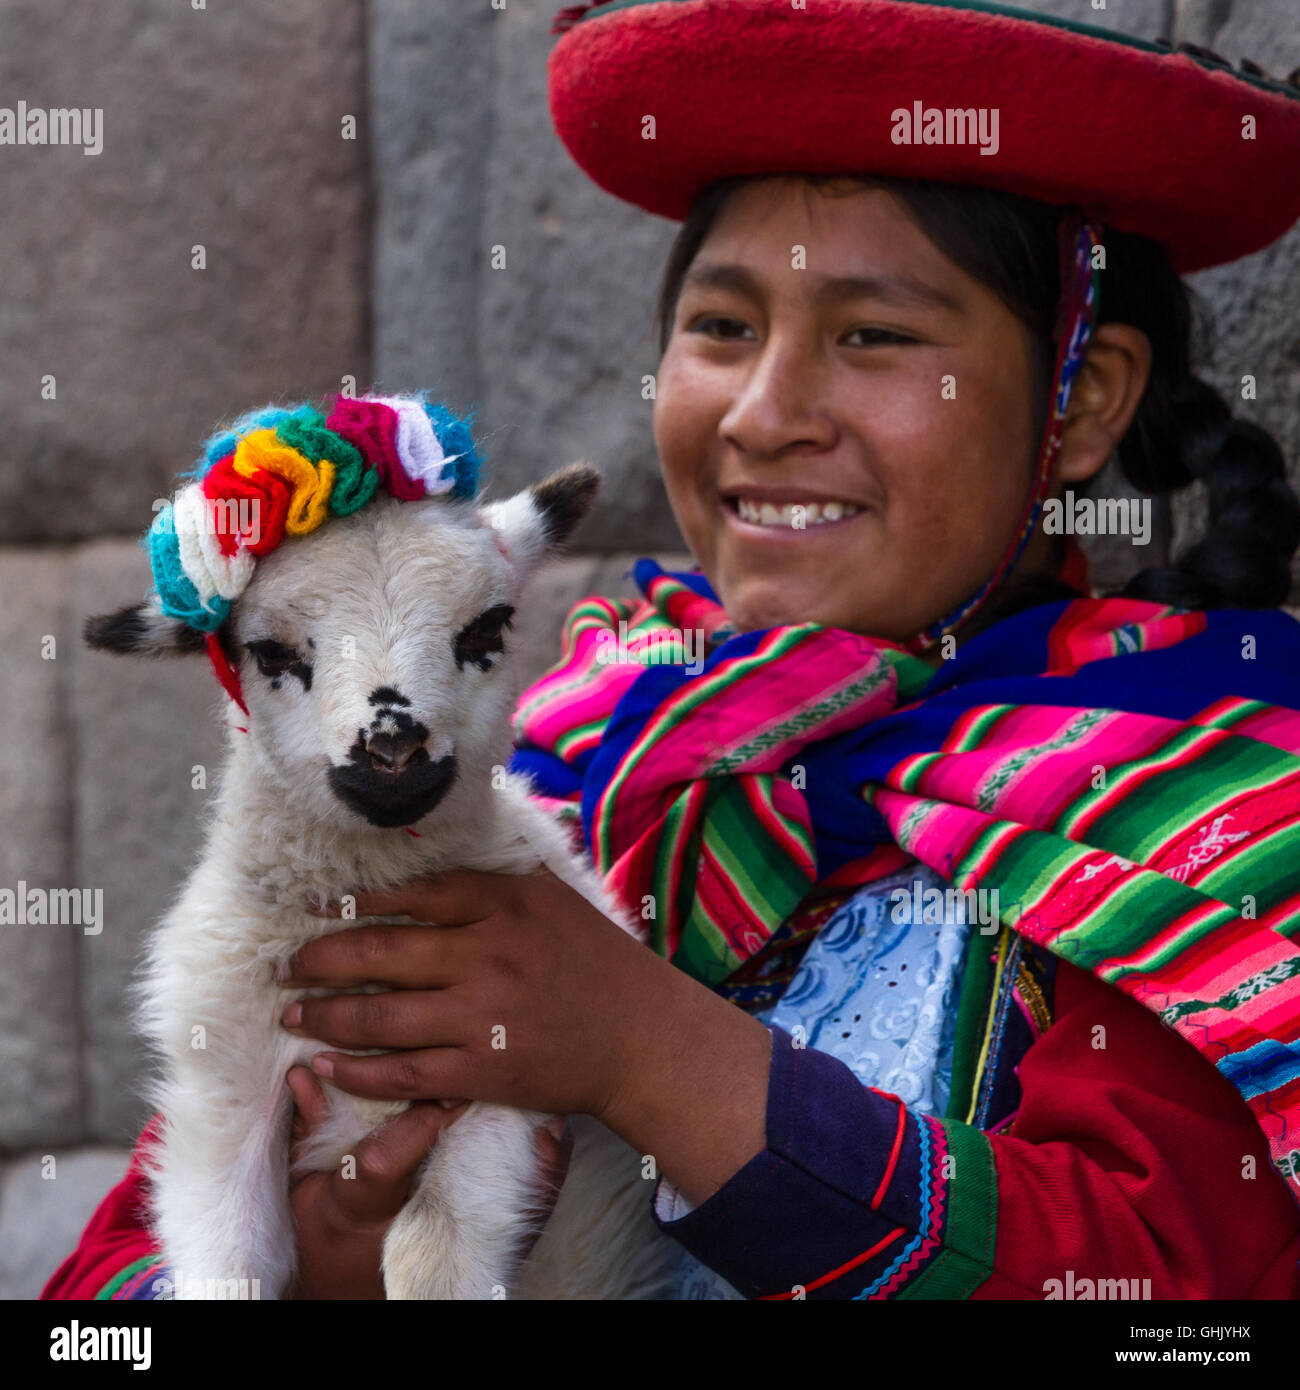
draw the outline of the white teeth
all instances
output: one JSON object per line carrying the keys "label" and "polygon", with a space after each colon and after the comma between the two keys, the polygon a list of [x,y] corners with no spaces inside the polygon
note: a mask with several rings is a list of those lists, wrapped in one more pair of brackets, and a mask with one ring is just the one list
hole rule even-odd
{"label": "white teeth", "polygon": [[856,514],[861,508],[848,502],[832,501],[823,504],[815,502],[787,503],[779,507],[769,501],[760,503],[744,497],[736,497],[737,512],[742,519],[753,524],[796,528],[796,515],[802,528],[839,520]]}

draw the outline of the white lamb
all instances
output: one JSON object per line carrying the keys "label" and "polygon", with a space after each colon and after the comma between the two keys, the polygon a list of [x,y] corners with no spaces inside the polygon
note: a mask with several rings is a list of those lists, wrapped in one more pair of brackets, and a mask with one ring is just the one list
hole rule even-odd
{"label": "white lamb", "polygon": [[[488,505],[441,496],[403,502],[380,491],[368,504],[264,555],[232,607],[221,638],[238,665],[249,717],[237,719],[207,823],[202,858],[149,943],[139,1018],[162,1063],[150,1097],[165,1119],[153,1190],[154,1232],[187,1297],[256,1278],[262,1297],[279,1297],[296,1274],[288,1189],[289,1067],[308,1060],[323,1044],[292,1037],[278,1022],[289,1001],[317,991],[286,991],[276,984],[283,966],[302,944],[342,925],[307,913],[311,900],[398,886],[450,867],[523,874],[544,865],[626,929],[633,930],[556,822],[530,799],[526,779],[501,773],[512,751],[509,718],[519,691],[504,633],[516,609],[525,623],[528,580],[588,510],[600,482],[596,471],[576,463],[506,501]],[[526,1261],[519,1256],[530,1230],[537,1114],[476,1102],[440,1137],[384,1244],[383,1273],[389,1299],[631,1297],[655,1296],[675,1247],[655,1230],[641,1158],[596,1122],[579,1116],[570,1169],[554,1213]],[[87,621],[87,642],[108,651],[153,656],[203,652],[203,634],[163,612],[156,597]],[[406,1104],[360,1100],[328,1086],[332,1115],[301,1166],[322,1171],[340,1162],[369,1130]]]}

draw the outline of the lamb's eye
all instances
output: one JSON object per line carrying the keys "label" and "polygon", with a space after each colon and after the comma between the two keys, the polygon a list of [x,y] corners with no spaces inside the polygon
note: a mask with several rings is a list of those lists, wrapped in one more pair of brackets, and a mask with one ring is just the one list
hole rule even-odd
{"label": "lamb's eye", "polygon": [[260,639],[244,643],[246,649],[253,655],[262,674],[270,678],[282,676],[303,663],[298,649],[271,639]]}
{"label": "lamb's eye", "polygon": [[504,651],[503,630],[508,627],[515,610],[512,605],[500,604],[486,610],[463,628],[454,640],[454,653],[458,667],[463,667],[466,661],[472,661],[483,671],[491,668],[490,654]]}

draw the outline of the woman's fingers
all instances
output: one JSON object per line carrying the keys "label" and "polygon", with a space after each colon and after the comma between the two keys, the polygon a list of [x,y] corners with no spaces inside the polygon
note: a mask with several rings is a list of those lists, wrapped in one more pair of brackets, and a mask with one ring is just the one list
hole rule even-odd
{"label": "woman's fingers", "polygon": [[542,1196],[553,1202],[566,1177],[574,1146],[574,1133],[571,1118],[563,1116],[556,1116],[535,1132],[535,1144],[539,1160],[537,1179],[542,1189]]}
{"label": "woman's fingers", "polygon": [[[456,1120],[469,1104],[466,1100],[417,1102],[402,1113],[375,1127],[331,1173],[331,1194],[341,1214],[361,1222],[390,1218],[405,1204],[414,1175],[444,1129]],[[291,1132],[290,1162],[292,1168],[302,1144],[329,1118],[330,1100],[321,1081],[306,1067],[294,1066],[286,1077],[295,1103]]]}
{"label": "woman's fingers", "polygon": [[453,1109],[445,1109],[432,1102],[420,1102],[377,1127],[355,1147],[352,1164],[341,1163],[332,1174],[332,1194],[341,1212],[355,1222],[385,1221],[395,1216],[407,1202],[416,1172],[438,1140],[439,1135],[462,1114],[470,1102],[463,1102]]}
{"label": "woman's fingers", "polygon": [[339,1052],[320,1052],[311,1057],[311,1069],[340,1090],[371,1099],[400,1100],[431,1100],[447,1096],[461,1096],[479,1089],[479,1097],[483,1097],[481,1069],[464,1047],[448,1046],[386,1052],[378,1055],[360,1056]]}
{"label": "woman's fingers", "polygon": [[[490,913],[493,901],[492,876],[481,871],[459,869],[445,871],[397,889],[366,891],[350,895],[355,915],[405,915],[417,921],[449,925],[463,925],[479,920]],[[311,915],[339,916],[339,903],[331,902],[324,907],[309,905]]]}
{"label": "woman's fingers", "polygon": [[537,1162],[533,1175],[532,1186],[537,1216],[533,1229],[525,1244],[523,1255],[530,1253],[551,1215],[567,1173],[573,1149],[573,1128],[571,1120],[563,1116],[556,1116],[534,1131],[534,1145]]}
{"label": "woman's fingers", "polygon": [[281,1021],[288,1030],[335,1047],[365,1049],[391,1049],[463,1045],[466,1028],[462,1020],[463,1004],[455,997],[440,991],[407,991],[319,996],[296,1001],[285,1009]]}
{"label": "woman's fingers", "polygon": [[375,984],[396,988],[440,988],[464,978],[464,953],[459,931],[453,927],[392,923],[355,926],[320,937],[302,946],[288,962],[278,983],[285,988],[318,986],[335,987]]}
{"label": "woman's fingers", "polygon": [[291,1164],[296,1160],[298,1147],[327,1117],[329,1110],[329,1100],[322,1083],[306,1066],[298,1065],[289,1070],[287,1080],[295,1105],[292,1121],[290,1159]]}

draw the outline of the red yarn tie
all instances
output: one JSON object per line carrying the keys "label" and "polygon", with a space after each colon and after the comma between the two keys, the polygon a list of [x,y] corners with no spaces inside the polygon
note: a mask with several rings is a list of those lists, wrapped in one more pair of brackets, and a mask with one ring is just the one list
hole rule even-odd
{"label": "red yarn tie", "polygon": [[242,697],[242,691],[238,673],[231,664],[222,647],[216,633],[209,631],[204,638],[208,655],[217,678],[231,699],[235,701],[247,717],[252,718]]}

